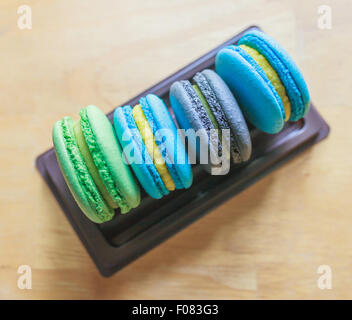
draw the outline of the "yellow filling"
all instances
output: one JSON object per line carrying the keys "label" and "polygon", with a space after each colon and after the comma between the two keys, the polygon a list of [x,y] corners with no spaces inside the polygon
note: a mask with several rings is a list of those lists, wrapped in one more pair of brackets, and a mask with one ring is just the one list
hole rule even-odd
{"label": "yellow filling", "polygon": [[143,140],[149,154],[152,158],[155,166],[157,170],[160,175],[163,182],[168,190],[172,191],[175,190],[175,185],[157,145],[156,144],[153,133],[146,118],[140,105],[136,105],[132,110],[133,117],[136,123]]}
{"label": "yellow filling", "polygon": [[290,118],[291,111],[290,102],[286,93],[285,88],[280,79],[277,73],[263,55],[254,49],[245,45],[240,45],[240,47],[248,53],[258,64],[262,68],[266,75],[273,85],[278,94],[282,101],[285,112],[285,122]]}

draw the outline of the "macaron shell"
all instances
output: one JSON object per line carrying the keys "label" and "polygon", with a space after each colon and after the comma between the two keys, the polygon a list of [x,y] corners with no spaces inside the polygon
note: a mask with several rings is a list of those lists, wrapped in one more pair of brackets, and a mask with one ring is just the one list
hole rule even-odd
{"label": "macaron shell", "polygon": [[210,70],[203,70],[202,73],[215,94],[222,109],[222,110],[226,117],[227,123],[233,134],[237,144],[240,154],[242,162],[248,161],[251,155],[252,150],[252,146],[250,134],[245,120],[241,110],[237,103],[237,102],[230,90],[226,84],[214,71]]}
{"label": "macaron shell", "polygon": [[[92,221],[96,223],[102,223],[113,218],[114,214],[114,211],[106,205],[94,183],[82,158],[81,157],[78,147],[75,142],[72,128],[73,124],[73,120],[66,116],[63,120],[57,121],[53,129],[53,139],[56,156],[63,176],[77,204],[85,215]],[[67,142],[67,134],[63,133],[62,121],[66,122],[65,126],[69,127],[70,142]],[[72,160],[67,148],[71,148],[72,155],[76,160]],[[99,208],[99,212],[97,212],[97,208]],[[79,167],[79,173],[77,170]]]}
{"label": "macaron shell", "polygon": [[[191,104],[189,97],[185,95],[184,90],[180,82],[174,82],[171,86],[169,91],[170,95],[170,102],[177,121],[179,125],[182,129],[187,130],[193,128],[192,123],[197,120],[192,109],[188,107],[184,109],[184,101],[187,105]],[[202,126],[199,123],[198,126]]]}
{"label": "macaron shell", "polygon": [[253,30],[247,33],[239,40],[238,44],[244,44],[254,48],[266,58],[272,66],[278,73],[281,79],[284,84],[290,99],[291,105],[291,115],[290,120],[295,121],[304,116],[308,112],[310,104],[310,97],[307,85],[302,74],[294,61],[285,49],[270,36],[260,31]]}
{"label": "macaron shell", "polygon": [[[158,129],[167,129],[171,131],[172,139],[166,139],[163,143],[165,147],[165,157],[169,158],[173,162],[169,165],[174,169],[169,171],[175,182],[177,188],[188,188],[192,185],[193,179],[193,175],[183,140],[175,125],[165,104],[158,96],[149,93],[146,97],[146,102],[150,107],[149,109],[152,113],[153,119]],[[181,184],[176,184],[176,181],[180,181]]]}
{"label": "macaron shell", "polygon": [[216,71],[229,87],[236,98],[245,116],[254,126],[263,131],[269,133],[277,133],[283,128],[284,122],[284,112],[283,108],[279,103],[279,97],[275,95],[273,89],[268,82],[270,80],[264,78],[255,67],[251,64],[236,50],[241,49],[234,47],[226,47],[219,51],[216,57]]}
{"label": "macaron shell", "polygon": [[[172,84],[170,88],[170,102],[177,120],[181,128],[185,130],[191,129],[195,130],[188,133],[198,134],[199,138],[199,144],[194,135],[192,139],[188,139],[189,152],[195,153],[199,158],[201,145],[204,151],[209,145],[209,159],[200,160],[208,163],[201,163],[206,171],[211,173],[213,166],[210,161],[211,153],[215,159],[217,157],[218,151],[214,144],[211,143],[208,134],[209,130],[214,129],[214,128],[204,109],[202,113],[195,109],[194,103],[182,84],[179,81]],[[189,84],[192,89],[193,90],[192,86]]]}
{"label": "macaron shell", "polygon": [[168,194],[169,192],[164,185],[145,147],[132,115],[132,108],[128,105],[123,107],[119,107],[115,109],[113,117],[114,125],[117,136],[125,152],[125,155],[140,183],[146,192],[152,197],[156,199],[159,199]]}
{"label": "macaron shell", "polygon": [[140,190],[127,164],[123,160],[122,155],[122,151],[110,122],[106,116],[101,110],[94,106],[88,106],[86,109],[90,125],[95,138],[109,171],[113,179],[114,186],[122,198],[118,203],[122,213],[127,213],[130,209],[138,206],[140,202]]}

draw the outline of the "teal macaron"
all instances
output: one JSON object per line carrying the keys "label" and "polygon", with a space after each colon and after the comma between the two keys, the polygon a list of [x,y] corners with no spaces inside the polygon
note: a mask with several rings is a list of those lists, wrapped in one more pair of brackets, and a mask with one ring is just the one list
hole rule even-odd
{"label": "teal macaron", "polygon": [[168,110],[163,101],[155,95],[150,94],[139,99],[139,104],[133,107],[129,106],[124,106],[116,108],[114,112],[113,119],[116,134],[123,148],[127,160],[141,185],[146,192],[153,198],[159,199],[176,189],[182,189],[191,187],[193,179],[193,174],[183,142],[179,134]]}
{"label": "teal macaron", "polygon": [[140,189],[122,155],[122,151],[110,122],[103,112],[95,106],[88,106],[80,111],[80,120],[75,122],[71,117],[65,117],[54,125],[53,132],[53,141],[57,159],[64,177],[69,188],[78,205],[86,216],[95,223],[102,223],[111,220],[115,214],[115,209],[120,208],[120,213],[126,213],[140,204]]}
{"label": "teal macaron", "polygon": [[309,109],[310,103],[310,97],[307,85],[301,72],[291,57],[275,40],[266,34],[256,30],[252,30],[241,37],[236,46],[228,46],[219,51],[216,57],[216,71],[224,80],[228,85],[236,97],[246,117],[254,126],[263,131],[269,133],[277,133],[282,129],[286,121],[296,121],[305,116]]}

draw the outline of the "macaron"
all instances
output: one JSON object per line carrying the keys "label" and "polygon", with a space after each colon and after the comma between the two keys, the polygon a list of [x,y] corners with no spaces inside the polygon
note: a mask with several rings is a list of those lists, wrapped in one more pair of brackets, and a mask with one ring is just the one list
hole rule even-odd
{"label": "macaron", "polygon": [[114,127],[118,138],[122,146],[127,160],[143,188],[153,198],[160,199],[176,189],[182,189],[191,187],[193,179],[193,174],[183,142],[182,138],[179,133],[164,102],[157,96],[149,93],[146,97],[142,97],[137,105],[132,108],[131,106],[125,106],[116,108],[113,116]]}
{"label": "macaron", "polygon": [[266,34],[257,30],[253,30],[242,36],[238,42],[237,46],[232,45],[224,48],[219,51],[216,57],[216,72],[222,77],[234,94],[247,119],[256,127],[261,130],[268,133],[277,133],[282,129],[286,121],[296,121],[305,116],[309,109],[310,103],[310,95],[304,77],[295,63],[288,53],[272,38]]}
{"label": "macaron", "polygon": [[114,217],[115,209],[120,208],[121,213],[126,213],[140,204],[140,190],[128,166],[122,157],[122,151],[114,132],[112,125],[103,112],[95,106],[90,105],[80,111],[80,120],[75,122],[71,117],[65,117],[54,125],[53,132],[53,141],[57,159],[63,175],[70,190],[78,205],[86,216],[95,223],[102,223],[110,220]]}
{"label": "macaron", "polygon": [[[223,80],[212,70],[207,69],[197,73],[192,79],[192,83],[187,80],[178,81],[172,84],[170,91],[170,102],[178,123],[180,127],[186,130],[192,129],[199,139],[188,139],[190,147],[194,150],[200,162],[208,172],[212,173],[212,170],[222,165],[213,161],[218,156],[238,164],[248,161],[250,157],[252,148],[250,135],[244,118],[235,98]],[[209,157],[204,159],[203,154],[205,145],[209,152]],[[217,133],[214,138],[213,132]],[[223,142],[228,146],[226,148]],[[225,172],[218,174],[225,174]]]}

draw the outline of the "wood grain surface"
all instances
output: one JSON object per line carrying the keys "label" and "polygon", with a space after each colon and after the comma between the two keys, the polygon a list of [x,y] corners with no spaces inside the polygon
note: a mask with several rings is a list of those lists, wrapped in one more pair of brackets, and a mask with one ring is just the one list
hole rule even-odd
{"label": "wood grain surface", "polygon": [[[214,0],[133,0],[127,1],[105,0],[26,0],[33,12],[33,29],[19,30],[17,8],[24,3],[17,0],[2,0],[0,4],[0,165],[0,298],[31,299],[99,299],[222,298],[226,299],[311,298],[352,298],[352,169],[351,98],[352,78],[349,73],[352,68],[352,4],[350,0],[322,1]],[[332,128],[329,138],[310,149],[135,262],[111,278],[102,278],[60,209],[55,199],[35,168],[35,157],[52,146],[51,129],[55,121],[66,115],[78,118],[79,109],[89,104],[96,104],[106,112],[218,45],[251,24],[257,24],[278,40],[294,57],[306,77],[314,104]],[[326,3],[332,7],[332,30],[322,30],[317,27],[318,6]],[[17,285],[19,265],[29,265],[32,269],[32,290],[20,290]],[[329,265],[332,272],[332,290],[322,290],[317,286],[319,265]]]}

